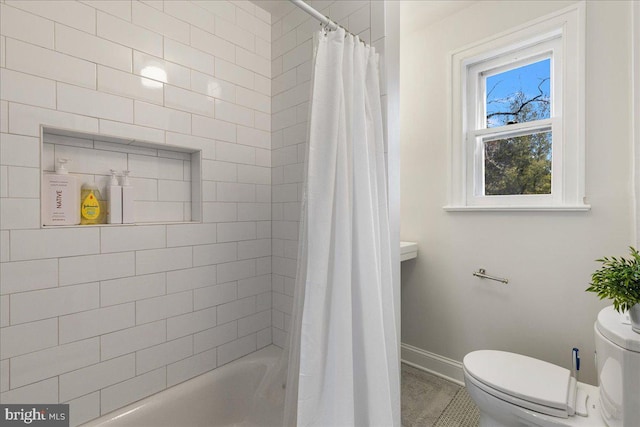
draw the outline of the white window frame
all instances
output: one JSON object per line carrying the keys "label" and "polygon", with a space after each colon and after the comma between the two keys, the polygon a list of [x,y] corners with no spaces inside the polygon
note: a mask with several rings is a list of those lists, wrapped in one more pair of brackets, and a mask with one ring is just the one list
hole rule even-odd
{"label": "white window frame", "polygon": [[[590,210],[584,200],[584,123],[585,53],[584,36],[585,4],[581,2],[570,7],[452,53],[450,57],[450,150],[449,203],[444,210]],[[552,174],[551,195],[484,195],[484,140],[527,134],[540,129],[549,129],[552,133]],[[492,128],[485,128],[486,115],[485,110],[486,97],[482,73],[497,73],[541,60],[550,57],[551,118],[547,119]]]}

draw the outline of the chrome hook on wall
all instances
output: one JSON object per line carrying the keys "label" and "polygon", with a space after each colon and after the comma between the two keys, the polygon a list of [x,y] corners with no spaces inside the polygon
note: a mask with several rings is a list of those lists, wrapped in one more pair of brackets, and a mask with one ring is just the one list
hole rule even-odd
{"label": "chrome hook on wall", "polygon": [[493,276],[488,275],[486,274],[486,270],[484,268],[480,268],[477,272],[472,273],[474,277],[475,276],[484,279],[488,279],[500,282],[506,284],[508,284],[508,279],[504,278],[500,278]]}

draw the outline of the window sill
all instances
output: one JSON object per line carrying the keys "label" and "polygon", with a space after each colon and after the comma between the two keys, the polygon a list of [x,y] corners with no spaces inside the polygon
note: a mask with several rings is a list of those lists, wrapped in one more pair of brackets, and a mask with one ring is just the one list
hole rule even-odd
{"label": "window sill", "polygon": [[582,204],[578,205],[557,205],[553,206],[551,205],[529,206],[466,206],[448,205],[443,207],[444,210],[448,212],[463,212],[484,211],[507,212],[585,212],[591,209],[591,205]]}

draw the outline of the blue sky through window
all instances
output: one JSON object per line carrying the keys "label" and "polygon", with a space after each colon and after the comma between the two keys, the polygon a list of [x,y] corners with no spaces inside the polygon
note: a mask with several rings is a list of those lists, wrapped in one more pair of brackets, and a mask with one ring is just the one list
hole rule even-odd
{"label": "blue sky through window", "polygon": [[[550,101],[550,58],[506,71],[486,78],[486,101],[487,127],[501,126],[512,120],[514,116],[498,115],[494,113],[515,111],[514,100],[522,93],[520,99],[526,101],[534,98],[544,92],[541,98]],[[544,112],[540,109],[541,115],[537,119],[549,118],[549,107]],[[540,108],[541,103],[533,102],[533,108]]]}

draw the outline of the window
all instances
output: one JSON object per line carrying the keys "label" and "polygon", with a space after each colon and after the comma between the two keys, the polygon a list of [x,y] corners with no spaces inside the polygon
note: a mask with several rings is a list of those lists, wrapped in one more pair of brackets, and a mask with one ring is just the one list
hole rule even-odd
{"label": "window", "polygon": [[587,210],[584,199],[584,5],[580,3],[495,38],[453,53],[451,57],[452,97],[450,203],[445,210]]}

